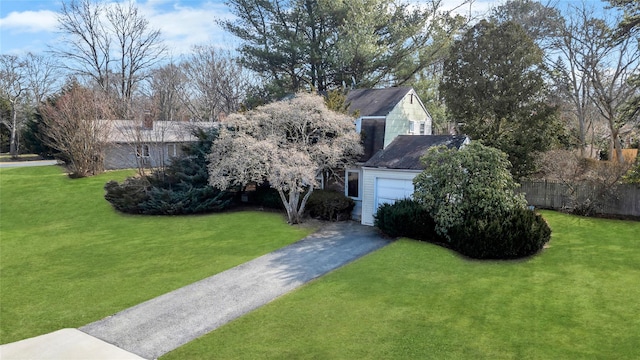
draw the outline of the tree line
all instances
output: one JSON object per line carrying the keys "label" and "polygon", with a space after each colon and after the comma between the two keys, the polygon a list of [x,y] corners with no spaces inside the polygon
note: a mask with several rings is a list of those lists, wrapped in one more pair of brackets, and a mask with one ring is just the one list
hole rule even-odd
{"label": "tree line", "polygon": [[[638,140],[640,50],[638,44],[640,8],[634,0],[611,0],[604,12],[573,4],[562,10],[531,0],[512,0],[491,10],[483,19],[460,15],[461,11],[445,10],[441,1],[434,0],[417,4],[387,0],[338,1],[334,0],[230,0],[226,2],[235,18],[219,22],[222,27],[241,41],[234,52],[222,50],[210,43],[194,47],[189,55],[172,60],[163,42],[161,30],[152,28],[133,2],[106,3],[95,0],[64,1],[58,15],[59,29],[64,36],[62,43],[51,47],[49,56],[30,54],[19,56],[1,54],[0,82],[2,130],[12,156],[19,154],[20,136],[26,129],[53,128],[62,103],[82,105],[82,101],[60,101],[69,97],[86,98],[89,91],[94,105],[89,118],[140,119],[146,114],[157,120],[218,121],[230,114],[251,109],[299,91],[345,92],[349,89],[394,86],[414,86],[433,117],[436,133],[462,132],[508,153],[515,176],[526,176],[536,170],[535,154],[552,148],[577,149],[586,157],[599,150],[622,160],[621,149]],[[60,147],[54,131],[36,137],[50,146]]]}

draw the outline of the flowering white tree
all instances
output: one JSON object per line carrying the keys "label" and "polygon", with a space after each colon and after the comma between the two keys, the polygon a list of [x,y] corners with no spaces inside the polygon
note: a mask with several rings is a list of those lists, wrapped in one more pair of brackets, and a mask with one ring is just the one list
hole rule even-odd
{"label": "flowering white tree", "polygon": [[225,128],[221,129],[219,138],[213,143],[209,161],[209,181],[212,186],[223,189],[233,186],[243,186],[253,182],[259,184],[266,181],[277,190],[285,207],[290,224],[299,223],[309,197],[318,184],[317,180],[325,170],[341,168],[353,161],[363,151],[351,117],[327,109],[322,97],[308,94],[299,94],[291,99],[273,103],[260,107],[246,113],[234,114],[227,118]]}

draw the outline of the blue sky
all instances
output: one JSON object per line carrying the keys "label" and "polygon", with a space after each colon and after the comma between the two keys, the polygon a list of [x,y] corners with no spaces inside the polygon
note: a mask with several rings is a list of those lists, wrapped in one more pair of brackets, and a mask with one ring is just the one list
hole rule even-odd
{"label": "blue sky", "polygon": [[[233,17],[223,0],[137,0],[136,2],[140,10],[154,28],[160,29],[171,56],[177,57],[188,52],[192,45],[213,44],[223,48],[234,48],[235,39],[216,25],[216,19],[227,19]],[[43,53],[51,46],[55,44],[60,35],[56,31],[56,12],[61,8],[62,0],[0,0],[0,54],[23,54],[29,51],[36,53]],[[500,0],[474,0],[470,9],[476,14],[485,12],[493,6],[500,4]],[[559,7],[565,7],[569,4],[580,5],[583,0],[549,0]],[[443,0],[444,8],[452,8],[464,0]],[[599,0],[584,0],[588,4],[601,7],[603,2]],[[465,5],[460,11],[469,12],[469,5]],[[112,2],[116,0],[106,0]]]}
{"label": "blue sky", "polygon": [[[220,29],[215,20],[229,18],[231,14],[223,1],[185,0],[138,0],[136,2],[142,14],[149,20],[151,27],[160,29],[164,39],[172,55],[177,56],[187,52],[192,45],[214,43],[222,47],[233,47],[233,41],[232,37]],[[29,51],[42,54],[50,45],[54,45],[60,35],[57,32],[56,12],[61,9],[62,0],[0,0],[0,53],[20,54]]]}

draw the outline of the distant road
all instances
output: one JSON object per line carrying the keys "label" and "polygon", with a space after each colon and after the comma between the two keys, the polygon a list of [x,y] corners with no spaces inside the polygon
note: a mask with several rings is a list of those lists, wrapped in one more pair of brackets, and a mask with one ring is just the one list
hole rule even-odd
{"label": "distant road", "polygon": [[56,165],[58,164],[57,160],[39,160],[37,161],[31,161],[9,162],[0,162],[0,168],[26,167],[35,166],[43,166]]}

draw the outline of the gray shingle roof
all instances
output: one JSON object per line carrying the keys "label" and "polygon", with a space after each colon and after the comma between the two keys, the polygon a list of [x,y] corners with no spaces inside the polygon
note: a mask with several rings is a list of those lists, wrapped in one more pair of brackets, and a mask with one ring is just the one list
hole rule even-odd
{"label": "gray shingle roof", "polygon": [[400,135],[395,138],[385,149],[378,152],[362,166],[368,167],[396,169],[420,170],[425,168],[419,160],[426,152],[429,148],[440,145],[444,145],[450,148],[455,148],[459,149],[468,141],[468,137],[463,135]]}
{"label": "gray shingle roof", "polygon": [[349,111],[352,113],[359,110],[359,116],[386,116],[398,103],[405,95],[411,91],[412,87],[393,87],[395,88],[373,89],[363,89],[351,90],[348,94],[346,100],[347,104],[349,104]]}
{"label": "gray shingle roof", "polygon": [[102,128],[107,130],[107,142],[112,143],[170,143],[191,142],[199,140],[193,134],[193,130],[199,128],[204,129],[221,126],[219,122],[190,122],[168,121],[154,121],[152,129],[146,129],[142,127],[142,121],[130,120],[97,120]]}

